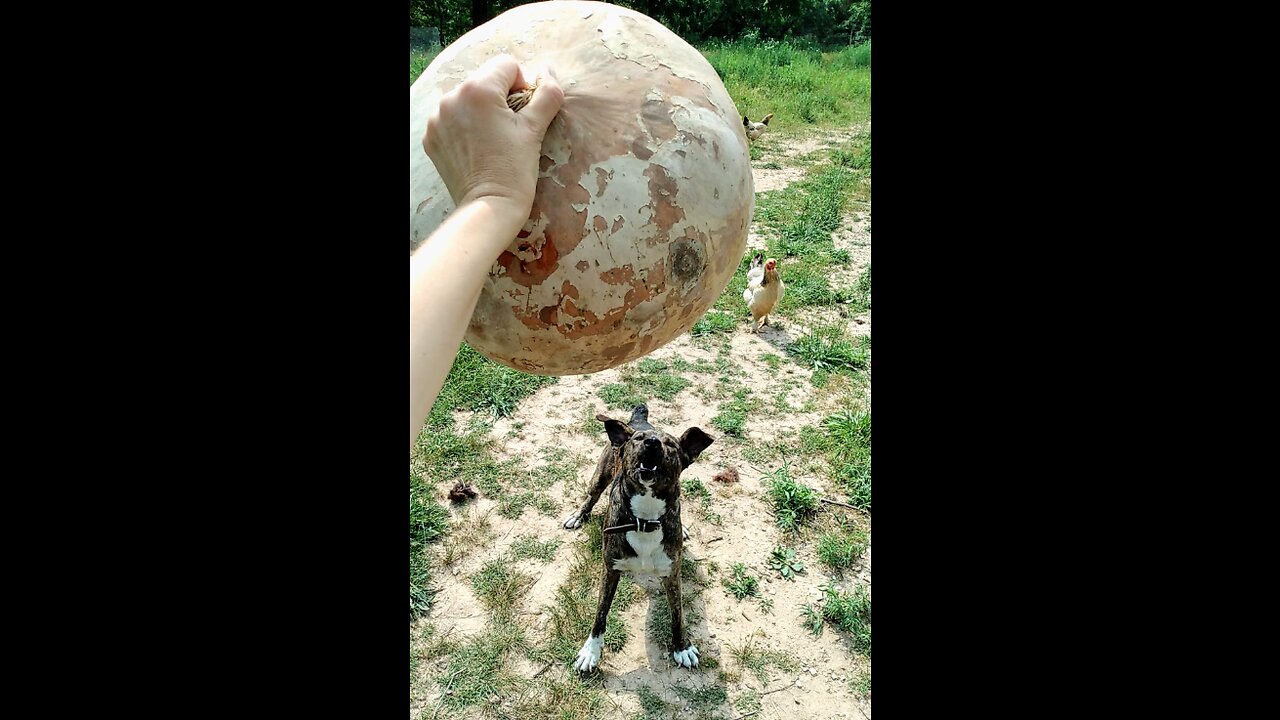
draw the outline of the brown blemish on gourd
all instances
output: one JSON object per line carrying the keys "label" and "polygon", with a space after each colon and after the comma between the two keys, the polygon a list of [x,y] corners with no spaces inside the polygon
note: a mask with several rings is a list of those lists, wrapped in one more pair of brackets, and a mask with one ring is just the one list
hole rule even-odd
{"label": "brown blemish on gourd", "polygon": [[630,150],[631,154],[641,160],[648,160],[653,156],[653,151],[649,149],[646,143],[646,138],[642,135],[638,135],[634,139],[631,145]]}
{"label": "brown blemish on gourd", "polygon": [[675,204],[679,188],[676,179],[667,173],[666,169],[652,162],[643,173],[649,180],[648,187],[653,213],[651,221],[657,223],[659,235],[664,239],[668,237],[673,226],[685,217],[684,210]]}
{"label": "brown blemish on gourd", "polygon": [[607,171],[602,168],[595,168],[597,189],[596,198],[602,197],[607,185],[608,180],[612,179],[614,175],[614,170]]}
{"label": "brown blemish on gourd", "polygon": [[636,344],[635,342],[629,342],[618,346],[607,348],[601,351],[601,355],[615,362],[627,358]]}
{"label": "brown blemish on gourd", "polygon": [[600,273],[600,277],[603,282],[607,284],[614,285],[629,283],[635,275],[631,265],[628,264],[618,268],[614,268],[604,272]]}
{"label": "brown blemish on gourd", "polygon": [[583,260],[578,262],[575,266],[577,270],[581,272],[585,272],[588,268],[590,264],[585,260]]}
{"label": "brown blemish on gourd", "polygon": [[559,252],[556,244],[548,233],[542,248],[542,254],[532,261],[523,261],[509,250],[502,253],[496,262],[506,270],[503,277],[527,288],[540,283],[550,276],[558,264]]}
{"label": "brown blemish on gourd", "polygon": [[622,215],[618,215],[615,219],[612,226],[611,231],[616,234],[625,224],[624,219]]}

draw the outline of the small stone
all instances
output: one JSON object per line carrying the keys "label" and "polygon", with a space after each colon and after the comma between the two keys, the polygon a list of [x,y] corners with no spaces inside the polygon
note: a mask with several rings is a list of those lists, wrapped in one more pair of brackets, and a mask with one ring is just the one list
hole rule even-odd
{"label": "small stone", "polygon": [[795,682],[795,686],[802,689],[804,687],[803,682],[803,681],[798,680]]}
{"label": "small stone", "polygon": [[795,700],[795,704],[801,704],[801,702],[799,698],[796,698]]}
{"label": "small stone", "polygon": [[713,639],[717,637],[716,633],[712,632],[709,634],[710,638],[714,638]]}

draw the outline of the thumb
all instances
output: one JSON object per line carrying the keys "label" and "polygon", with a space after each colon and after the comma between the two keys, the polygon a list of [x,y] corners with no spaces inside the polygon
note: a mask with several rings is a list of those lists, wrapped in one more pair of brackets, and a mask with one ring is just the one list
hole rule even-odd
{"label": "thumb", "polygon": [[520,111],[519,116],[526,119],[540,134],[544,133],[562,106],[564,99],[564,92],[549,68],[540,75],[537,88],[532,95],[527,106]]}

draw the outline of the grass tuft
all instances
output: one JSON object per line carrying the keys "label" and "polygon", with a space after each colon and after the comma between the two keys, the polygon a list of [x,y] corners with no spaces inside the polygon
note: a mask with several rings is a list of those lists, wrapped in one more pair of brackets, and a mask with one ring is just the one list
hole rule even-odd
{"label": "grass tuft", "polygon": [[759,582],[756,577],[749,575],[743,563],[732,563],[731,568],[731,575],[722,581],[723,585],[733,596],[739,600],[759,595]]}
{"label": "grass tuft", "polygon": [[478,572],[470,576],[471,585],[477,597],[493,613],[509,613],[519,606],[526,590],[534,582],[531,577],[513,569],[508,559],[503,556],[486,563]]}

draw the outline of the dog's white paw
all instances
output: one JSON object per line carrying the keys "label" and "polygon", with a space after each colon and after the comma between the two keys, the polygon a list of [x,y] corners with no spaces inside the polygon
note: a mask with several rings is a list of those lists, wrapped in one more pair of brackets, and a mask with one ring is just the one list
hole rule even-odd
{"label": "dog's white paw", "polygon": [[697,667],[699,663],[699,652],[696,646],[691,645],[686,650],[674,652],[673,657],[674,661],[679,665],[686,668],[690,668]]}
{"label": "dog's white paw", "polygon": [[590,636],[580,650],[574,663],[575,670],[584,673],[594,670],[599,664],[601,650],[603,643],[603,637]]}
{"label": "dog's white paw", "polygon": [[582,523],[582,518],[576,512],[566,517],[563,522],[563,527],[567,529],[575,529],[581,527]]}

